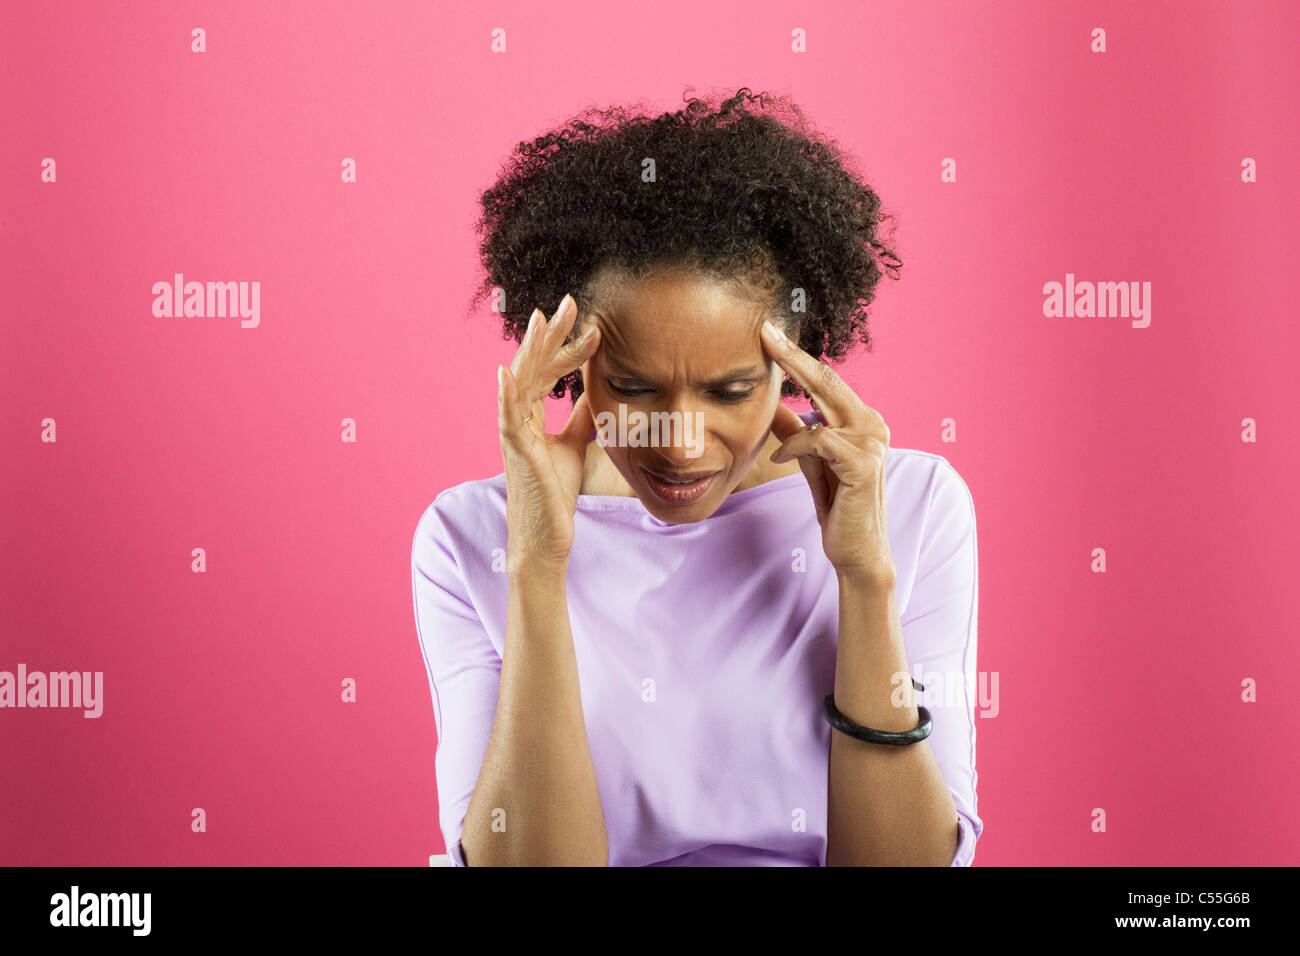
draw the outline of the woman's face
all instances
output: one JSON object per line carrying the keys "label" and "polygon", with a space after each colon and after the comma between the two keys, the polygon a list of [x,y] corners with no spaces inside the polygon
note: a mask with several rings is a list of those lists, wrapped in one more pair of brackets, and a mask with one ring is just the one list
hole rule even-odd
{"label": "woman's face", "polygon": [[707,519],[743,480],[767,442],[780,395],[783,372],[764,352],[759,327],[771,312],[739,294],[732,283],[683,269],[663,269],[640,281],[608,279],[599,285],[598,303],[584,319],[600,325],[602,346],[582,367],[584,388],[604,451],[651,515],[670,524]]}

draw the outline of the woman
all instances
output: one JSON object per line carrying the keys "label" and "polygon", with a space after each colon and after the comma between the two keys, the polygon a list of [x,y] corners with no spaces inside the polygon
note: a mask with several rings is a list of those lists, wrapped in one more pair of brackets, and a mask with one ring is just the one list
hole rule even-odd
{"label": "woman", "polygon": [[[518,145],[519,158],[482,197],[483,297],[505,293],[505,331],[522,342],[508,369],[498,368],[498,422],[505,472],[444,490],[421,516],[413,544],[413,598],[435,708],[441,829],[454,865],[969,865],[983,825],[975,810],[974,715],[977,579],[974,511],[966,484],[942,456],[889,447],[889,428],[819,357],[841,357],[857,337],[871,349],[865,314],[881,274],[876,259],[902,265],[877,234],[879,198],[850,173],[837,148],[808,134],[797,108],[777,119],[770,99],[741,91],[715,108],[701,98],[657,118],[591,110],[552,134]],[[560,434],[546,434],[543,396],[568,393],[575,403]],[[815,409],[799,416],[780,400],[802,391]],[[549,322],[531,303],[561,299]]]}

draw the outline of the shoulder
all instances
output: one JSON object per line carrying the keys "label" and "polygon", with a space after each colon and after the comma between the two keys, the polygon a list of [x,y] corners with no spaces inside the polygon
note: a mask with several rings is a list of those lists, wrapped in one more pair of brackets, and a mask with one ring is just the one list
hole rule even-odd
{"label": "shoulder", "polygon": [[890,536],[898,569],[902,574],[905,565],[919,577],[936,561],[943,561],[975,538],[975,513],[973,497],[965,480],[950,461],[942,455],[913,449],[891,447],[886,458],[886,496]]}
{"label": "shoulder", "polygon": [[[889,474],[887,496],[894,496],[889,513],[891,545],[895,543],[895,513],[899,516],[895,562],[899,573],[901,618],[906,632],[915,628],[916,622],[943,607],[950,607],[953,613],[963,613],[962,608],[969,608],[969,626],[973,628],[978,572],[978,560],[974,500],[967,483],[952,463],[941,455],[900,448],[898,458]],[[927,627],[936,627],[942,616],[934,618]]]}
{"label": "shoulder", "polygon": [[941,455],[914,449],[889,447],[887,455],[887,480],[903,489],[908,489],[923,507],[926,518],[951,513],[965,514],[974,519],[973,497],[965,480],[948,459]]}
{"label": "shoulder", "polygon": [[975,511],[973,496],[964,478],[946,458],[938,455],[928,455],[933,460],[930,478],[930,489],[926,524],[932,533],[943,533],[965,537],[974,533]]}
{"label": "shoulder", "polygon": [[466,481],[447,488],[437,494],[431,503],[425,508],[417,522],[413,544],[414,549],[437,542],[453,550],[462,543],[495,538],[505,521],[506,495],[505,472],[492,477]]}
{"label": "shoulder", "polygon": [[891,446],[887,459],[890,464],[896,462],[906,480],[913,484],[921,481],[926,487],[926,494],[931,503],[940,502],[950,506],[958,505],[974,511],[975,501],[965,480],[949,460],[930,451],[921,451],[917,449],[897,449]]}

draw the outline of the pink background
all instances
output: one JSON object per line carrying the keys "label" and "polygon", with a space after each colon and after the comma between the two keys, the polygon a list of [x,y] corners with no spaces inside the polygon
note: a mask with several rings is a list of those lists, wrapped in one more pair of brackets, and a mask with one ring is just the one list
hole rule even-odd
{"label": "pink background", "polygon": [[[891,426],[894,445],[944,454],[967,481],[977,505],[980,569],[979,671],[999,673],[999,714],[977,720],[978,809],[985,825],[975,864],[1299,864],[1296,594],[1297,351],[1290,287],[1300,271],[1295,110],[1300,9],[1293,3],[570,3],[313,3],[5,3],[0,10],[0,211],[2,218],[0,669],[104,671],[104,716],[90,721],[78,710],[0,710],[0,862],[8,864],[423,864],[445,850],[437,828],[434,715],[411,610],[410,544],[418,517],[440,489],[498,472],[494,367],[514,353],[486,312],[466,309],[476,275],[475,202],[511,149],[588,104],[637,101],[676,110],[686,87],[789,91],[817,126],[851,150],[899,224],[902,281],[882,281],[872,323],[878,349],[841,372]],[[151,285],[178,272],[198,281],[260,281],[262,321],[153,317]],[[1044,318],[1042,285],[1077,280],[1152,282],[1152,320]],[[1090,30],[1105,27],[1109,52],[1090,53]],[[358,160],[358,183],[339,181],[344,156]],[[507,53],[489,52],[492,28],[507,30]],[[207,53],[189,51],[193,27],[207,29]],[[193,547],[207,549],[207,574],[190,571]],[[1258,703],[1241,702],[1242,679],[1258,681]],[[1094,547],[1107,549],[1107,573],[1089,570]],[[340,441],[342,419],[357,420],[357,444]],[[807,30],[807,53],[790,52],[793,28]],[[1242,182],[1242,158],[1258,162],[1258,183]],[[192,808],[206,809],[207,832],[191,833]],[[57,160],[57,183],[40,181],[43,158]],[[1258,443],[1241,441],[1243,418],[1258,422]],[[358,681],[357,703],[339,699],[345,677]],[[44,418],[56,419],[58,443],[40,441]],[[1107,832],[1090,830],[1094,807],[1106,809]],[[944,158],[957,161],[957,182],[940,181]],[[957,442],[940,440],[945,418],[957,421]]]}

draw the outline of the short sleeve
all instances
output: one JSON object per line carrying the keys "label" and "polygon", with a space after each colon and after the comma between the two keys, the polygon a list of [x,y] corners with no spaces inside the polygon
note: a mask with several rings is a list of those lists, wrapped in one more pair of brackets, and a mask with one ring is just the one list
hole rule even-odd
{"label": "short sleeve", "polygon": [[437,736],[435,773],[438,796],[440,828],[454,866],[467,866],[461,842],[463,823],[487,749],[497,705],[501,660],[468,596],[452,545],[452,535],[442,512],[448,500],[440,495],[419,520],[412,546],[412,584],[416,628],[429,679]]}
{"label": "short sleeve", "polygon": [[977,811],[976,735],[974,705],[978,690],[977,675],[978,562],[974,505],[966,483],[946,459],[936,457],[931,494],[923,527],[917,569],[905,610],[900,617],[911,675],[926,687],[915,699],[932,713],[933,725],[929,741],[954,800],[958,818],[958,840],[951,866],[970,866],[983,825]]}

